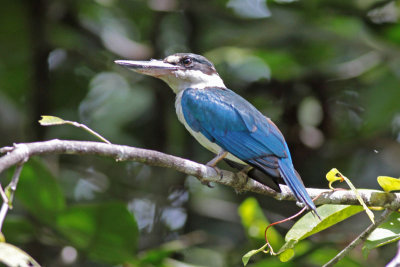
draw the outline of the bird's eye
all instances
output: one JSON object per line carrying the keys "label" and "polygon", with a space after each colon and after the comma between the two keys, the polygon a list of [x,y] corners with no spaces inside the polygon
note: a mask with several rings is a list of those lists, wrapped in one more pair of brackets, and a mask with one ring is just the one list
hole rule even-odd
{"label": "bird's eye", "polygon": [[192,63],[192,59],[188,57],[186,57],[182,59],[181,62],[183,65],[187,67],[191,65]]}

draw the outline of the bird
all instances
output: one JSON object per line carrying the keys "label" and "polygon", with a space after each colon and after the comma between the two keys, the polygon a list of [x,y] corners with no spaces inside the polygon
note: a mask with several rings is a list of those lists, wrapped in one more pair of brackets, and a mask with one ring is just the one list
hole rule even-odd
{"label": "bird", "polygon": [[287,144],[281,132],[271,119],[264,115],[249,102],[242,97],[226,87],[218,73],[213,63],[203,56],[191,53],[177,53],[160,60],[152,59],[148,61],[116,60],[114,62],[138,73],[154,77],[165,81],[176,95],[175,106],[178,119],[195,139],[204,147],[216,155],[207,165],[214,168],[218,171],[217,163],[224,159],[232,166],[253,174],[248,176],[262,183],[268,185],[265,178],[258,178],[257,173],[270,177],[280,192],[278,183],[282,181],[288,186],[297,200],[304,205],[315,215],[319,218],[315,205],[306,190],[300,176],[293,166],[291,155]]}

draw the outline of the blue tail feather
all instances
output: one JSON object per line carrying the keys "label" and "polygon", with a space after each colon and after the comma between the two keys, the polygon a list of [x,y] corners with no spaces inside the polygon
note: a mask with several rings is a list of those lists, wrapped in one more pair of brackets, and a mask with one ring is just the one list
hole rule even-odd
{"label": "blue tail feather", "polygon": [[281,175],[285,182],[294,194],[297,200],[303,203],[319,217],[316,211],[316,207],[312,200],[308,194],[302,182],[297,176],[294,170],[294,168],[290,159],[291,158],[286,158],[284,159],[280,159],[279,162],[279,169],[281,173]]}

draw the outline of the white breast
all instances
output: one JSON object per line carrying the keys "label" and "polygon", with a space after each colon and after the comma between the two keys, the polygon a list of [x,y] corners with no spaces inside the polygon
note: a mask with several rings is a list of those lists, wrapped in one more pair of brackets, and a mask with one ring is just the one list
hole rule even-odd
{"label": "white breast", "polygon": [[[204,147],[215,154],[217,154],[221,151],[221,147],[215,143],[212,142],[207,139],[204,135],[199,132],[194,132],[191,128],[187,123],[184,117],[182,110],[181,100],[184,90],[180,91],[176,96],[175,106],[177,115],[179,120],[185,127],[194,138]],[[247,164],[233,155],[229,153],[226,157],[227,158],[238,163],[242,164],[247,165]]]}

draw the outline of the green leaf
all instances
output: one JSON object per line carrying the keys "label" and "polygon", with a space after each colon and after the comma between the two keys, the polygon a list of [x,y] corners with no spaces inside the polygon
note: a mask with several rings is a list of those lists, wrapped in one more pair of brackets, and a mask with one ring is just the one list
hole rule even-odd
{"label": "green leaf", "polygon": [[313,216],[311,212],[308,213],[295,223],[293,227],[288,231],[285,237],[286,242],[280,249],[277,253],[278,254],[284,253],[286,251],[294,248],[294,247],[299,241],[304,239],[331,226],[336,224],[362,211],[364,209],[360,206],[340,205],[323,205],[319,207],[318,206],[317,211],[321,218],[321,222]]}
{"label": "green leaf", "polygon": [[2,230],[6,238],[7,242],[14,244],[25,244],[35,239],[37,231],[31,222],[24,217],[20,216],[15,216],[12,212],[7,215]]}
{"label": "green leaf", "polygon": [[389,217],[386,222],[382,224],[370,234],[365,243],[363,248],[363,252],[366,257],[370,250],[387,244],[392,243],[400,239],[400,213],[394,211]]}
{"label": "green leaf", "polygon": [[127,209],[125,203],[114,202],[110,203],[85,205],[78,205],[70,208],[58,216],[57,221],[57,229],[71,242],[74,247],[87,252],[90,258],[101,261],[113,263],[123,263],[134,259],[137,246],[138,234],[138,229],[136,221],[133,215]]}
{"label": "green leaf", "polygon": [[259,249],[254,249],[256,250],[252,250],[246,253],[242,258],[243,265],[245,266],[247,265],[250,258],[254,255],[260,252]]}
{"label": "green leaf", "polygon": [[377,179],[378,182],[385,192],[400,190],[400,179],[384,176],[379,176]]}
{"label": "green leaf", "polygon": [[42,116],[42,119],[38,122],[43,126],[47,126],[58,125],[67,124],[71,125],[75,127],[81,128],[88,132],[99,139],[106,143],[111,144],[109,141],[99,134],[85,125],[74,121],[64,120],[58,117],[52,116]]}
{"label": "green leaf", "polygon": [[362,211],[363,207],[359,206],[347,205],[323,205],[319,207],[318,206],[317,211],[321,218],[321,222],[317,219],[309,212],[294,224],[294,225],[285,236],[285,241],[295,240],[299,241],[308,237],[342,221]]}
{"label": "green leaf", "polygon": [[39,123],[43,126],[61,125],[67,123],[67,122],[60,118],[59,117],[51,116],[42,115],[41,117],[42,117],[40,121],[39,119]]}
{"label": "green leaf", "polygon": [[288,241],[279,249],[280,250],[276,253],[279,254],[280,254],[287,250],[294,248],[294,246],[301,240],[292,239]]}
{"label": "green leaf", "polygon": [[[251,197],[243,201],[239,207],[238,212],[241,218],[242,224],[246,231],[249,237],[264,240],[264,233],[266,228],[270,223],[266,218],[263,213],[263,212],[256,199]],[[283,243],[283,239],[281,235],[271,226],[268,230],[268,239],[270,243],[273,247],[276,246],[280,247]]]}
{"label": "green leaf", "polygon": [[281,262],[286,262],[293,258],[295,254],[294,250],[292,249],[288,249],[284,251],[280,254],[279,253],[279,258]]}
{"label": "green leaf", "polygon": [[8,266],[29,267],[40,267],[40,265],[30,256],[25,252],[17,247],[11,244],[7,243],[0,243],[0,262]]}
{"label": "green leaf", "polygon": [[65,207],[65,199],[61,189],[57,181],[45,165],[37,158],[31,158],[29,162],[24,165],[16,192],[16,197],[31,214],[41,221],[46,222],[51,224],[54,220],[58,212],[61,212]]}

